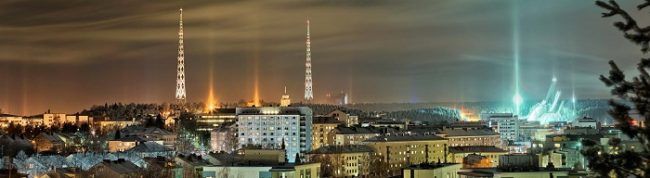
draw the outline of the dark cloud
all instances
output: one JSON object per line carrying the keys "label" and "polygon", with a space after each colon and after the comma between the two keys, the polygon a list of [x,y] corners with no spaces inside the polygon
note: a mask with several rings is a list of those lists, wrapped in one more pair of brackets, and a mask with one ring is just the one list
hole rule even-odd
{"label": "dark cloud", "polygon": [[[626,69],[633,70],[633,65],[640,54],[635,46],[628,42],[611,26],[612,20],[600,18],[600,10],[590,1],[517,1],[496,0],[484,1],[461,0],[431,1],[351,0],[305,1],[291,0],[257,1],[249,0],[207,1],[140,1],[128,0],[106,1],[55,1],[51,0],[37,1],[8,0],[0,3],[0,108],[10,113],[31,114],[51,109],[56,111],[73,112],[92,105],[107,102],[173,102],[178,22],[178,8],[184,7],[185,37],[188,96],[191,101],[204,101],[207,95],[209,70],[213,70],[214,89],[220,102],[251,98],[255,69],[258,68],[262,99],[277,100],[285,84],[294,100],[303,96],[305,19],[310,18],[312,22],[312,48],[316,99],[323,99],[327,92],[348,91],[355,102],[404,102],[508,100],[512,95],[512,43],[513,15],[519,16],[522,91],[527,98],[538,98],[543,95],[552,76],[558,76],[563,89],[572,90],[574,86],[580,98],[598,98],[609,97],[606,89],[596,78],[607,70],[606,60],[615,59]],[[627,8],[634,8],[634,4],[624,3]]]}

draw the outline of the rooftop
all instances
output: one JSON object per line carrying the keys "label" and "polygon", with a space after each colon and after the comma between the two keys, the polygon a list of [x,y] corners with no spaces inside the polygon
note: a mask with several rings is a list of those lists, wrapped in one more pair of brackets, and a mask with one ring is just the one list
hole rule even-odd
{"label": "rooftop", "polygon": [[128,150],[128,151],[144,153],[149,152],[164,152],[171,151],[171,149],[167,148],[164,146],[154,142],[144,142],[140,144],[139,144],[136,146]]}
{"label": "rooftop", "polygon": [[407,141],[416,141],[435,140],[447,140],[443,138],[435,135],[419,135],[415,134],[407,135],[409,134],[404,134],[402,135],[390,135],[380,136],[368,139],[366,142],[386,142]]}
{"label": "rooftop", "polygon": [[22,117],[20,116],[8,114],[4,114],[0,113],[0,117]]}
{"label": "rooftop", "polygon": [[44,132],[40,134],[36,137],[38,138],[39,137],[47,140],[53,142],[63,143],[63,140],[59,137],[54,134],[51,134],[45,133]]}
{"label": "rooftop", "polygon": [[396,131],[393,129],[384,128],[368,127],[362,127],[358,126],[346,127],[340,126],[336,128],[338,134],[376,134],[390,132]]}
{"label": "rooftop", "polygon": [[501,152],[505,153],[509,151],[507,151],[502,149],[494,146],[461,146],[459,147],[449,147],[449,152],[452,153],[503,153]]}
{"label": "rooftop", "polygon": [[489,129],[443,129],[439,131],[440,134],[444,134],[448,137],[463,136],[482,136],[495,135],[499,135],[499,134]]}
{"label": "rooftop", "polygon": [[457,163],[420,163],[422,164],[411,165],[407,168],[412,169],[434,169],[448,166],[457,165],[459,164]]}
{"label": "rooftop", "polygon": [[311,115],[312,113],[311,109],[307,107],[244,107],[242,108],[236,108],[236,114],[239,115],[307,115]]}
{"label": "rooftop", "polygon": [[317,117],[313,117],[313,119],[312,123],[315,124],[339,124],[342,122],[339,122],[336,118],[324,116],[315,116]]}
{"label": "rooftop", "polygon": [[372,152],[374,151],[371,147],[363,145],[346,145],[344,146],[324,146],[310,152],[310,154],[329,154],[348,153],[357,153]]}
{"label": "rooftop", "polygon": [[105,160],[101,163],[98,165],[103,165],[117,173],[122,174],[128,174],[136,172],[140,172],[141,170],[138,166],[129,161],[127,161],[123,159],[119,159],[115,161]]}
{"label": "rooftop", "polygon": [[135,126],[130,126],[123,129],[123,133],[126,135],[152,135],[150,134],[159,135],[166,135],[173,134],[172,132],[156,127],[145,127],[134,125]]}
{"label": "rooftop", "polygon": [[129,135],[116,139],[108,140],[110,141],[114,141],[131,142],[140,142],[153,141],[153,139],[147,138],[137,135]]}

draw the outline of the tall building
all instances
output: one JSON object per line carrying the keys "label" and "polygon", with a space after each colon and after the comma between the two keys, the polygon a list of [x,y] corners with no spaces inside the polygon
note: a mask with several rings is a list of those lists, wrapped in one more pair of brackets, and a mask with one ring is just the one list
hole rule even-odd
{"label": "tall building", "polygon": [[247,108],[236,108],[238,136],[238,140],[239,147],[254,146],[262,147],[264,149],[285,149],[287,157],[290,163],[294,163],[296,154],[302,152],[307,152],[311,151],[312,139],[312,118],[313,114],[311,109],[307,107],[251,107]]}
{"label": "tall building", "polygon": [[180,11],[179,30],[178,34],[179,36],[179,43],[177,61],[177,67],[176,88],[176,100],[180,103],[185,103],[186,101],[185,75],[184,58],[183,32],[183,23],[182,19],[183,19],[182,13],[183,11],[181,7]]}
{"label": "tall building", "polygon": [[521,121],[519,120],[518,116],[510,113],[505,113],[503,114],[494,114],[490,116],[489,115],[488,121],[489,119],[489,126],[493,128],[500,134],[500,138],[505,141],[517,141],[519,136],[519,126],[521,125]]}
{"label": "tall building", "polygon": [[306,48],[306,61],[305,68],[306,66],[305,81],[305,89],[304,98],[306,102],[309,102],[313,100],[312,78],[311,63],[310,39],[310,22],[311,21],[307,20],[307,27]]}
{"label": "tall building", "polygon": [[280,106],[283,107],[288,107],[291,103],[290,97],[288,93],[287,95],[286,85],[284,88],[284,93],[281,98],[280,102]]}

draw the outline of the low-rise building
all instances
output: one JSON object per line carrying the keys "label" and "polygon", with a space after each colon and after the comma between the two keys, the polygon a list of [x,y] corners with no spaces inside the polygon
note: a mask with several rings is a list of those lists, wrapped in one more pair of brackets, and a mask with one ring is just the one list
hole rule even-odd
{"label": "low-rise building", "polygon": [[167,147],[155,142],[143,142],[136,145],[136,146],[126,150],[128,152],[137,154],[139,157],[144,158],[167,157],[172,157],[175,155],[175,151]]}
{"label": "low-rise building", "polygon": [[117,161],[112,161],[106,160],[94,166],[88,171],[89,177],[100,178],[139,178],[144,176],[144,170],[140,168],[136,165],[131,162],[121,159],[115,160]]}
{"label": "low-rise building", "polygon": [[221,127],[224,124],[236,122],[236,108],[221,108],[213,110],[209,113],[200,115],[197,119],[197,130],[200,131],[206,131],[208,132]]}
{"label": "low-rise building", "polygon": [[497,133],[491,130],[486,128],[480,129],[453,128],[444,128],[437,132],[436,135],[440,136],[447,139],[450,147],[463,146],[491,146],[500,145],[501,141],[499,133]]}
{"label": "low-rise building", "polygon": [[56,126],[60,127],[65,124],[73,124],[77,125],[86,124],[91,124],[93,120],[92,117],[77,114],[73,115],[68,115],[61,113],[51,113],[48,111],[47,113],[25,117],[21,116],[6,114],[0,114],[0,128],[4,128],[9,126],[11,124],[25,126],[29,125],[34,126],[38,126],[42,125],[47,127]]}
{"label": "low-rise building", "polygon": [[368,176],[372,170],[370,167],[370,157],[374,154],[374,150],[370,147],[365,145],[347,145],[343,146],[325,146],[308,153],[309,160],[315,162],[319,162],[325,166],[331,167],[331,169],[326,169],[322,170],[324,175],[335,177],[353,177]]}
{"label": "low-rise building", "polygon": [[462,161],[463,168],[489,168],[493,167],[493,162],[492,158],[489,157],[476,154],[470,154],[463,158],[463,163]]}
{"label": "low-rise building", "polygon": [[497,167],[493,168],[479,168],[463,169],[458,172],[459,178],[508,178],[512,177],[535,178],[563,177],[564,178],[577,178],[587,176],[586,172],[577,169],[563,168],[556,168],[553,164],[543,165],[539,165],[539,161],[537,155],[531,154],[511,154],[509,155],[503,155],[499,157],[499,163]]}
{"label": "low-rise building", "polygon": [[348,127],[359,124],[359,117],[357,116],[351,115],[341,110],[335,110],[326,115],[328,117],[330,117],[334,118]]}
{"label": "low-rise building", "polygon": [[231,122],[222,124],[217,128],[213,129],[210,133],[211,137],[210,138],[210,144],[212,152],[222,152],[231,153],[238,148],[237,129],[235,122]]}
{"label": "low-rise building", "polygon": [[201,156],[191,154],[189,155],[177,155],[174,160],[177,165],[182,168],[183,176],[181,177],[197,177],[201,176],[203,171],[205,167],[210,166],[210,163],[202,158]]}
{"label": "low-rise building", "polygon": [[65,123],[68,123],[78,125],[78,126],[84,124],[92,124],[93,120],[93,118],[85,115],[73,114],[75,115],[66,115],[65,119]]}
{"label": "low-rise building", "polygon": [[35,149],[37,152],[54,151],[54,152],[61,151],[64,147],[65,149],[65,144],[63,140],[55,134],[51,134],[43,132],[34,138],[34,143]]}
{"label": "low-rise building", "polygon": [[332,117],[314,117],[313,121],[312,138],[312,149],[314,150],[319,148],[322,146],[329,146],[331,142],[329,134],[330,134],[332,130],[336,129],[338,125],[342,124],[341,122]]}
{"label": "low-rise building", "polygon": [[[146,138],[139,136],[134,135],[131,135],[123,137],[117,139],[113,139],[108,141],[108,147],[107,147],[109,152],[122,152],[130,149],[135,147],[139,144],[146,142],[155,142],[155,140]],[[162,141],[159,141],[159,144],[162,144]]]}
{"label": "low-rise building", "polygon": [[583,117],[583,118],[576,119],[572,124],[573,127],[585,127],[592,128],[596,129],[598,126],[598,122],[596,119],[587,117]]}
{"label": "low-rise building", "polygon": [[150,140],[161,142],[162,145],[168,148],[174,148],[174,146],[176,142],[177,134],[174,133],[166,130],[155,127],[145,127],[135,126],[131,126],[122,130],[123,135],[128,136],[136,136],[144,138]]}
{"label": "low-rise building", "polygon": [[441,137],[434,135],[388,135],[386,136],[379,136],[365,141],[364,144],[370,146],[386,163],[391,171],[395,172],[408,165],[418,164],[428,162],[445,162],[445,150],[447,146],[447,140]]}
{"label": "low-rise building", "polygon": [[520,135],[519,138],[523,141],[545,141],[546,137],[546,135],[549,135],[553,133],[553,129],[551,128],[540,125],[539,122],[527,122],[519,126]]}
{"label": "low-rise building", "polygon": [[64,124],[66,121],[66,114],[62,113],[51,113],[48,109],[48,112],[41,115],[43,120],[43,124],[48,127],[55,125],[59,126]]}
{"label": "low-rise building", "polygon": [[243,177],[248,178],[318,178],[321,164],[319,163],[310,163],[288,164],[281,165],[263,164],[254,164],[236,163],[238,164],[226,165],[218,165],[208,166],[203,168],[202,177],[209,178],[239,178]]}
{"label": "low-rise building", "polygon": [[552,176],[559,178],[581,178],[587,175],[583,173],[574,172],[569,169],[551,169],[531,170],[509,171],[505,171],[494,168],[489,168],[487,169],[476,169],[462,170],[458,172],[458,178],[548,178]]}
{"label": "low-rise building", "polygon": [[508,154],[508,151],[502,149],[494,146],[460,146],[458,147],[449,147],[448,150],[449,155],[448,155],[451,159],[448,161],[455,163],[463,163],[465,157],[469,155],[477,155],[484,156],[493,161],[491,167],[496,167],[499,163],[499,156]]}
{"label": "low-rise building", "polygon": [[421,163],[423,164],[412,165],[402,169],[402,177],[405,178],[458,178],[457,172],[461,169],[461,165],[454,163]]}
{"label": "low-rise building", "polygon": [[26,126],[26,122],[23,121],[23,117],[21,116],[6,114],[0,114],[0,128],[5,128],[9,126],[10,124]]}
{"label": "low-rise building", "polygon": [[382,135],[382,133],[394,132],[394,129],[386,128],[365,127],[355,126],[351,127],[347,127],[339,126],[330,132],[328,141],[328,145],[355,145],[362,144],[366,140]]}
{"label": "low-rise building", "polygon": [[167,178],[165,177],[179,178],[183,176],[182,168],[174,163],[174,160],[166,157],[147,157],[149,158],[144,158],[145,163],[146,161],[145,175],[149,177],[156,178]]}
{"label": "low-rise building", "polygon": [[257,162],[275,164],[277,164],[286,163],[287,161],[285,150],[281,150],[275,149],[274,150],[268,149],[242,149],[238,151],[242,154],[241,160],[244,162],[250,162],[248,161]]}
{"label": "low-rise building", "polygon": [[130,126],[136,125],[140,125],[141,123],[137,121],[134,120],[136,119],[128,120],[114,120],[107,118],[102,118],[100,119],[95,119],[93,123],[92,124],[93,128],[94,128],[101,132],[106,132],[121,129]]}

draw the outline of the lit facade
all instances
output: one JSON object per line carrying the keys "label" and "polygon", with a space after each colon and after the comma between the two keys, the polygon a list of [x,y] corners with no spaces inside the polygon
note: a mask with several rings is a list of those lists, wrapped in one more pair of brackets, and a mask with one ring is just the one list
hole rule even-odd
{"label": "lit facade", "polygon": [[308,154],[311,161],[319,162],[328,164],[320,166],[328,166],[333,168],[329,174],[335,177],[356,177],[369,175],[372,170],[370,170],[370,158],[374,153],[373,149],[365,145],[349,145],[345,146],[325,146],[314,150]]}
{"label": "lit facade", "polygon": [[210,134],[211,135],[210,139],[211,150],[215,152],[223,152],[230,153],[234,151],[237,147],[238,140],[237,139],[237,131],[235,123],[226,123],[217,128],[212,130]]}
{"label": "lit facade", "polygon": [[328,117],[321,117],[319,118],[314,118],[313,122],[312,137],[312,149],[315,150],[321,147],[322,146],[328,146],[333,142],[328,139],[332,138],[329,136],[332,130],[336,129],[337,126],[341,123],[332,118]]}
{"label": "lit facade", "polygon": [[240,148],[247,145],[258,145],[263,148],[274,149],[285,148],[289,162],[293,162],[297,153],[311,151],[312,141],[312,112],[310,108],[306,107],[263,107],[255,108],[251,107],[249,108],[237,108],[236,112],[237,116],[238,144]]}
{"label": "lit facade", "polygon": [[450,159],[449,162],[458,163],[464,163],[465,158],[470,155],[478,155],[483,156],[487,158],[492,161],[491,167],[495,167],[499,165],[499,158],[500,156],[508,154],[508,151],[498,148],[494,146],[463,146],[459,147],[449,147],[448,150]]}
{"label": "lit facade", "polygon": [[26,121],[23,120],[23,117],[19,116],[12,115],[6,114],[0,114],[0,128],[5,128],[9,126],[11,124],[15,124],[24,126],[26,125]]}
{"label": "lit facade", "polygon": [[328,141],[328,145],[340,145],[338,146],[347,145],[354,145],[363,144],[363,142],[367,140],[381,135],[381,129],[373,127],[357,127],[359,126],[351,127],[343,127],[339,126],[330,132]]}
{"label": "lit facade", "polygon": [[437,135],[446,138],[448,141],[449,146],[453,147],[456,146],[491,146],[500,145],[501,141],[500,139],[500,135],[491,130],[487,129],[473,129],[475,130],[467,129],[443,129],[436,134]]}
{"label": "lit facade", "polygon": [[209,113],[201,115],[199,117],[197,120],[197,130],[202,131],[211,131],[214,129],[218,128],[225,123],[228,123],[235,122],[236,118],[236,109],[232,108],[223,108],[221,109],[216,109]]}
{"label": "lit facade", "polygon": [[509,114],[496,114],[489,117],[490,125],[491,127],[496,128],[496,131],[500,134],[500,138],[505,141],[515,141],[518,139],[519,135],[519,129],[520,125],[522,122],[518,117],[517,115]]}
{"label": "lit facade", "polygon": [[133,119],[131,120],[102,120],[94,121],[92,125],[94,128],[98,129],[103,132],[112,130],[125,128],[125,127],[134,125],[138,125],[141,123]]}
{"label": "lit facade", "polygon": [[443,163],[439,164],[423,164],[410,166],[402,170],[402,177],[407,178],[457,178],[460,176],[456,173],[461,169],[461,164],[452,164],[454,163],[448,164]]}
{"label": "lit facade", "polygon": [[344,112],[340,110],[337,110],[333,111],[326,116],[331,117],[332,117],[345,124],[345,126],[349,127],[354,125],[358,125],[359,124],[359,120],[358,116],[354,116]]}
{"label": "lit facade", "polygon": [[207,166],[202,168],[202,177],[207,178],[280,178],[316,178],[320,177],[320,163],[309,163],[305,164],[301,164],[295,165],[291,164],[283,165],[233,165],[235,166],[227,165]]}
{"label": "lit facade", "polygon": [[394,135],[392,136],[384,136],[378,137],[365,141],[365,145],[372,147],[375,151],[382,159],[382,161],[386,161],[391,171],[396,171],[408,165],[424,163],[425,162],[445,162],[445,152],[447,144],[447,140],[443,138],[433,135]]}

